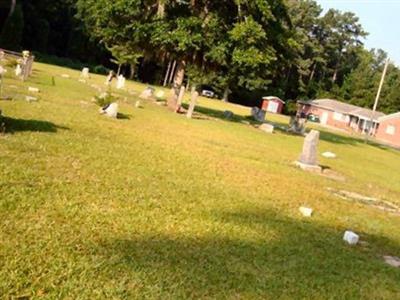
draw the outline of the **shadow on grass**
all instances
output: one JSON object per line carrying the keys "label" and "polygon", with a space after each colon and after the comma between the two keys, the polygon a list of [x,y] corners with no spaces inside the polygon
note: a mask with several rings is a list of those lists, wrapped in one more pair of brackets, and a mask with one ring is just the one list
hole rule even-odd
{"label": "shadow on grass", "polygon": [[[373,298],[390,285],[393,295],[400,293],[399,281],[400,275],[397,269],[387,267],[377,255],[376,249],[398,251],[399,246],[382,238],[360,235],[376,246],[369,249],[348,246],[341,240],[344,229],[323,226],[317,223],[291,219],[276,212],[256,210],[233,213],[222,213],[211,216],[217,227],[232,229],[233,234],[221,234],[219,230],[195,236],[160,235],[148,236],[144,235],[129,239],[112,239],[100,244],[95,254],[105,262],[104,267],[115,280],[140,276],[141,285],[147,292],[158,291],[157,298],[269,298],[274,299],[282,297],[292,299],[314,298],[325,299],[335,297],[339,299],[358,298]],[[240,238],[234,235],[241,231]]]}
{"label": "shadow on grass", "polygon": [[57,125],[51,122],[46,121],[36,120],[17,119],[6,117],[0,119],[3,124],[4,122],[5,128],[5,132],[10,133],[26,131],[37,132],[45,132],[56,133],[58,129],[67,130],[70,128]]}
{"label": "shadow on grass", "polygon": [[121,113],[118,112],[117,115],[117,119],[128,120],[130,120],[131,116],[132,115]]}
{"label": "shadow on grass", "polygon": [[[226,121],[234,122],[239,123],[257,124],[261,124],[261,123],[254,120],[250,115],[248,116],[241,116],[234,114],[231,118],[227,118],[224,114],[224,111],[218,110],[196,105],[195,110],[196,113],[204,115],[210,118],[219,119]],[[189,105],[185,103],[181,105],[184,107],[182,108],[188,109]],[[196,119],[205,119],[203,118],[194,116],[193,118]]]}

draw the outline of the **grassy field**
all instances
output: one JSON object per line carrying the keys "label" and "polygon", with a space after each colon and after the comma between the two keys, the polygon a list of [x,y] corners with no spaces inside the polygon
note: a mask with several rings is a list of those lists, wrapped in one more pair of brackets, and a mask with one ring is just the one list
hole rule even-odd
{"label": "grassy field", "polygon": [[[303,138],[278,131],[270,136],[243,122],[250,109],[213,100],[200,98],[195,119],[189,120],[151,102],[142,102],[142,108],[134,108],[135,95],[144,89],[144,85],[128,81],[128,91],[120,93],[120,110],[124,117],[116,120],[100,115],[91,98],[98,93],[91,85],[104,86],[105,77],[93,76],[87,84],[78,82],[79,72],[36,63],[33,76],[28,82],[22,83],[13,79],[9,71],[6,81],[5,93],[18,94],[15,101],[0,101],[0,108],[6,117],[7,133],[0,136],[0,293],[3,298],[46,299],[182,299],[191,298],[226,299],[400,299],[400,270],[386,265],[382,255],[400,256],[400,217],[363,204],[344,200],[332,194],[327,188],[350,191],[400,204],[400,152],[375,145],[368,145],[358,139],[322,130],[319,152],[331,151],[337,154],[337,159],[330,160],[320,157],[320,162],[345,178],[340,181],[301,171],[291,165],[301,152]],[[343,232],[348,229],[358,232],[365,243],[352,247],[342,241]],[[41,89],[39,101],[29,103],[22,99],[29,85]],[[312,218],[304,219],[297,210],[302,204],[311,207],[316,211]],[[221,112],[228,109],[238,115],[231,121],[223,120]],[[270,121],[287,124],[287,118],[280,116],[267,116]],[[70,74],[71,78],[61,78],[62,73]],[[57,85],[52,85],[52,75]]]}

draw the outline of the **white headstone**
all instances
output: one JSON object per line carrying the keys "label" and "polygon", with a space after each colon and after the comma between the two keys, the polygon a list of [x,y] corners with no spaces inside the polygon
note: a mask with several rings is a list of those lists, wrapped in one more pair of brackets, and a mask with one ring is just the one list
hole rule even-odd
{"label": "white headstone", "polygon": [[192,118],[192,117],[199,94],[197,91],[193,91],[191,95],[191,100],[188,111],[187,112],[187,118]]}
{"label": "white headstone", "polygon": [[15,71],[15,75],[18,77],[20,77],[22,74],[22,69],[20,65],[18,64],[16,67]]}
{"label": "white headstone", "polygon": [[259,129],[260,129],[265,132],[268,133],[273,133],[274,129],[274,126],[266,123],[262,124],[260,127],[259,125]]}
{"label": "white headstone", "polygon": [[102,108],[100,112],[104,114],[109,117],[113,118],[117,118],[118,112],[118,104],[116,103],[111,103],[111,104],[107,106],[104,108]]}
{"label": "white headstone", "polygon": [[154,89],[151,87],[147,87],[140,95],[139,97],[143,99],[151,99],[153,97],[154,93]]}
{"label": "white headstone", "polygon": [[125,80],[126,80],[124,76],[123,75],[119,75],[117,80],[117,84],[116,88],[119,89],[123,89],[125,86]]}
{"label": "white headstone", "polygon": [[303,216],[307,217],[311,217],[312,213],[313,213],[313,209],[306,207],[300,207],[299,210]]}
{"label": "white headstone", "polygon": [[64,78],[70,78],[70,75],[66,74],[61,74],[61,77]]}
{"label": "white headstone", "polygon": [[28,91],[30,92],[37,93],[40,91],[39,88],[32,87],[28,87]]}
{"label": "white headstone", "polygon": [[34,102],[38,101],[38,98],[30,96],[26,96],[25,99],[26,101],[30,102]]}
{"label": "white headstone", "polygon": [[357,244],[359,240],[359,236],[355,233],[351,231],[346,231],[344,234],[343,240],[347,242],[348,244],[353,245]]}
{"label": "white headstone", "polygon": [[85,79],[89,79],[90,75],[89,74],[89,68],[85,67],[84,69],[83,67],[81,74],[81,78]]}

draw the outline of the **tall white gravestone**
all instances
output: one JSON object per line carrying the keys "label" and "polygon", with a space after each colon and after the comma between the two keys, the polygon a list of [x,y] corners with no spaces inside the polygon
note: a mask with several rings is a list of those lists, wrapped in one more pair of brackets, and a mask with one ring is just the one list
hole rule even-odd
{"label": "tall white gravestone", "polygon": [[116,88],[119,89],[123,89],[125,86],[125,80],[126,80],[124,76],[123,75],[119,75],[117,79],[117,84]]}
{"label": "tall white gravestone", "polygon": [[197,91],[193,91],[191,95],[191,100],[188,111],[187,112],[187,118],[192,118],[192,117],[197,100],[199,93]]}
{"label": "tall white gravestone", "polygon": [[314,171],[321,171],[322,169],[318,164],[318,153],[317,149],[319,141],[319,137],[320,135],[319,131],[313,130],[309,133],[308,133],[304,140],[303,148],[302,153],[299,159],[296,163],[299,167],[305,170]]}

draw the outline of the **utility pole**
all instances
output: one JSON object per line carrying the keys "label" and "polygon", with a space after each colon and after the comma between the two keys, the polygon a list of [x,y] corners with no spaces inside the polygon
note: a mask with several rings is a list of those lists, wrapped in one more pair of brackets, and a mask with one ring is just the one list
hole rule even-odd
{"label": "utility pole", "polygon": [[[386,74],[387,70],[390,60],[391,59],[387,58],[385,64],[384,69],[382,75],[377,93],[374,104],[373,109],[373,110],[370,121],[371,123],[372,128],[372,132],[375,131],[375,127],[373,121],[379,100],[382,88]],[[366,141],[368,141],[369,131],[366,135]]]}

